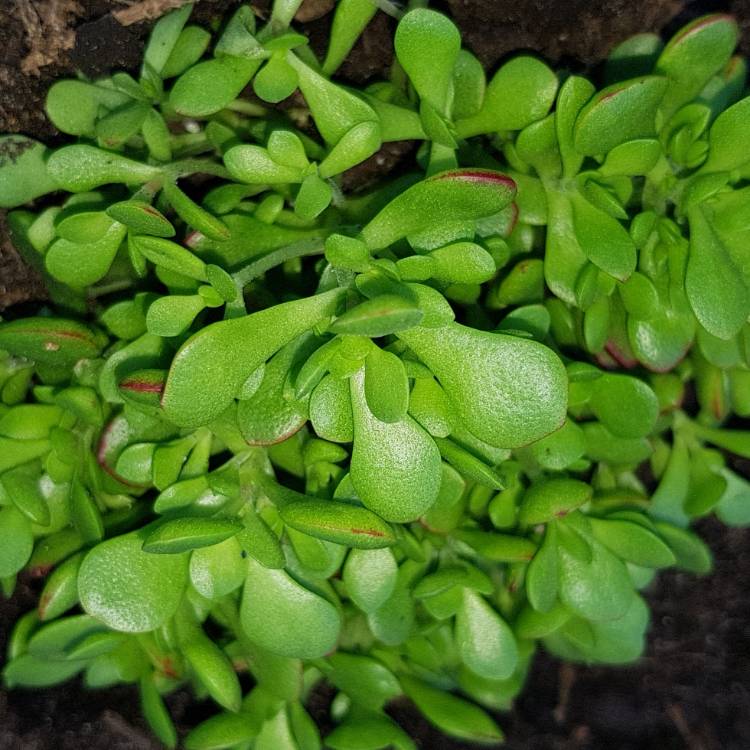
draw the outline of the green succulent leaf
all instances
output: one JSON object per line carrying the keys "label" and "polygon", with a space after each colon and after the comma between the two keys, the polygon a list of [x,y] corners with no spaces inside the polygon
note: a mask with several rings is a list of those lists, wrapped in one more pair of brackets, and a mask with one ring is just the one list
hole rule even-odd
{"label": "green succulent leaf", "polygon": [[208,599],[219,599],[235,590],[241,586],[245,577],[245,567],[242,555],[242,549],[235,535],[217,544],[195,549],[190,559],[189,571],[191,584],[200,594]]}
{"label": "green succulent leaf", "polygon": [[241,524],[227,519],[213,518],[181,518],[167,521],[159,525],[147,535],[143,543],[143,550],[150,553],[171,554],[177,554],[191,550],[216,545],[237,534],[242,528]]}
{"label": "green succulent leaf", "polygon": [[286,524],[297,530],[315,537],[347,546],[354,549],[375,549],[395,544],[396,539],[391,528],[378,516],[367,509],[344,503],[306,499],[284,506],[280,511],[281,517]]}
{"label": "green succulent leaf", "polygon": [[446,116],[452,88],[454,68],[461,45],[459,30],[446,16],[425,8],[417,8],[404,16],[399,23],[396,32],[394,43],[397,59],[411,80],[421,99],[425,101],[438,112]]}
{"label": "green succulent leaf", "polygon": [[334,648],[338,639],[341,622],[337,609],[327,600],[303,586],[282,570],[271,570],[251,560],[248,564],[248,576],[244,587],[240,614],[243,631],[253,642],[272,653],[298,658],[319,658]]}
{"label": "green succulent leaf", "polygon": [[722,241],[710,223],[701,207],[695,207],[689,214],[691,231],[690,248],[685,281],[685,289],[688,299],[697,319],[707,331],[721,339],[729,339],[739,331],[750,313],[750,292]]}
{"label": "green succulent leaf", "polygon": [[543,62],[531,56],[519,55],[501,66],[488,84],[481,110],[471,117],[456,122],[456,129],[459,136],[465,138],[480,134],[509,130],[520,130],[533,122],[544,118],[554,102],[558,87],[558,79],[554,72]]}
{"label": "green succulent leaf", "polygon": [[525,525],[530,526],[549,522],[562,517],[575,510],[590,500],[592,496],[592,490],[589,485],[576,479],[566,478],[552,478],[533,484],[524,494],[519,514],[519,520]]}
{"label": "green succulent leaf", "polygon": [[398,568],[392,552],[387,548],[371,549],[373,550],[355,548],[349,554],[343,570],[343,579],[346,586],[347,594],[359,609],[367,613],[377,611],[389,598],[393,594],[396,584]]}
{"label": "green succulent leaf", "polygon": [[138,184],[145,183],[160,176],[161,170],[157,167],[133,160],[116,153],[82,144],[61,147],[52,153],[47,161],[48,174],[59,187],[74,193],[86,192],[108,183]]}
{"label": "green succulent leaf", "polygon": [[260,66],[261,59],[249,59],[227,55],[210,60],[201,62],[190,68],[178,78],[169,94],[169,104],[181,115],[193,117],[204,117],[216,113],[232,102],[250,81]]}
{"label": "green succulent leaf", "polygon": [[655,134],[655,116],[667,88],[668,83],[666,78],[658,76],[646,76],[615,84],[600,91],[582,109],[576,120],[574,131],[574,141],[576,150],[585,155],[593,156],[607,153],[618,145],[637,138],[648,138]]}
{"label": "green succulent leaf", "polygon": [[372,251],[387,247],[403,237],[421,232],[427,229],[434,230],[444,225],[475,220],[498,213],[512,201],[515,194],[515,183],[508,177],[500,173],[481,169],[442,172],[416,184],[402,193],[381,210],[362,230],[361,238]]}
{"label": "green succulent leaf", "polygon": [[495,745],[502,742],[503,734],[489,715],[474,705],[447,692],[440,690],[412,677],[402,677],[401,682],[405,693],[430,722],[451,736],[483,744]]}
{"label": "green succulent leaf", "polygon": [[440,453],[432,438],[409,416],[392,423],[381,422],[370,410],[367,404],[364,382],[364,372],[360,371],[350,379],[354,442],[351,463],[352,482],[365,506],[388,521],[403,522],[418,518],[435,502],[439,488]]}
{"label": "green succulent leaf", "polygon": [[518,651],[513,633],[510,627],[480,595],[468,589],[464,589],[462,604],[457,616],[455,636],[464,664],[475,673],[485,678],[497,680],[506,679],[512,675],[518,665]]}
{"label": "green succulent leaf", "polygon": [[[335,311],[341,296],[340,290],[333,290],[313,297],[280,305],[240,318],[213,323],[192,336],[178,351],[172,363],[165,387],[162,403],[166,416],[177,424],[196,427],[209,422],[225,410],[247,377],[283,346]],[[239,343],[243,348],[242,357],[236,357],[234,353]],[[214,374],[220,370],[222,376],[217,380]]]}
{"label": "green succulent leaf", "polygon": [[6,506],[0,510],[0,537],[2,544],[0,555],[0,576],[6,577],[14,575],[24,567],[31,556],[33,545],[33,539],[31,521],[14,506]]}
{"label": "green succulent leaf", "polygon": [[591,519],[592,532],[597,539],[622,559],[637,565],[652,568],[667,567],[674,564],[676,559],[669,547],[655,534],[637,523],[621,520],[597,519]]}
{"label": "green succulent leaf", "polygon": [[727,63],[737,43],[738,31],[736,22],[730,15],[714,14],[699,18],[682,28],[667,44],[656,62],[656,72],[669,76],[669,85],[662,107],[668,112],[672,112],[695,97],[714,74],[719,72]]}
{"label": "green succulent leaf", "polygon": [[[611,433],[617,436],[628,438],[636,438],[648,435],[655,426],[659,409],[656,395],[644,382],[632,377],[621,375],[605,374],[594,382],[590,403],[593,412]],[[626,404],[627,408],[622,407]]]}
{"label": "green succulent leaf", "polygon": [[0,136],[0,208],[12,208],[28,202],[40,196],[58,189],[58,185],[48,173],[46,162],[49,152],[44,144],[29,138],[13,135]]}
{"label": "green succulent leaf", "polygon": [[[499,334],[481,332],[454,323],[443,327],[432,329],[421,327],[397,334],[436,375],[445,390],[461,420],[472,433],[489,444],[501,447],[517,447],[534,441],[558,428],[564,420],[567,400],[564,369],[555,355],[539,343]],[[525,403],[546,404],[544,409],[524,409]]]}
{"label": "green succulent leaf", "polygon": [[419,325],[425,314],[413,303],[401,296],[384,294],[372,298],[361,303],[338,317],[329,327],[330,332],[340,334],[379,337],[387,335]]}
{"label": "green succulent leaf", "polygon": [[139,531],[110,539],[96,546],[85,558],[80,569],[78,583],[81,604],[85,611],[114,630],[133,633],[147,632],[161,626],[173,615],[180,603],[188,578],[188,560],[186,554],[156,555],[147,553],[141,548],[148,535],[148,531]]}

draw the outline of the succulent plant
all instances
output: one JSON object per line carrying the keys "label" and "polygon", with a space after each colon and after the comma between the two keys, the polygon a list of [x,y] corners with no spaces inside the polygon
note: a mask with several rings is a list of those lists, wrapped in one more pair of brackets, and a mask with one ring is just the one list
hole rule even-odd
{"label": "succulent plant", "polygon": [[[712,512],[728,524],[750,524],[750,484],[727,465],[726,453],[750,457],[750,431],[724,426],[731,415],[750,416],[750,97],[744,99],[746,62],[733,54],[739,32],[730,16],[708,15],[683,28],[665,46],[656,35],[640,35],[611,52],[602,88],[526,54],[507,60],[489,80],[448,16],[419,6],[399,19],[391,78],[358,91],[335,81],[335,72],[378,7],[400,15],[388,2],[340,0],[322,64],[292,24],[300,0],[275,0],[269,20],[259,29],[251,6],[241,6],[217,34],[189,24],[189,4],[162,18],[153,29],[140,74],[58,81],[48,91],[47,115],[73,142],[53,150],[21,135],[0,136],[0,195],[18,251],[45,276],[51,300],[34,318],[9,315],[0,325],[0,580],[8,596],[23,569],[46,578],[37,609],[21,617],[11,635],[3,679],[11,686],[47,686],[82,674],[87,687],[136,682],[153,733],[170,748],[178,738],[162,696],[188,683],[219,711],[184,738],[188,750],[369,750],[416,747],[384,709],[402,694],[446,734],[492,745],[504,738],[491,713],[509,708],[539,647],[573,661],[619,664],[639,658],[650,619],[641,592],[660,568],[708,573],[712,555],[689,524]],[[420,144],[409,169],[363,194],[345,194],[340,176],[393,140]],[[322,739],[304,704],[321,679],[338,691],[330,709],[337,728]],[[274,107],[299,89],[305,106]]]}

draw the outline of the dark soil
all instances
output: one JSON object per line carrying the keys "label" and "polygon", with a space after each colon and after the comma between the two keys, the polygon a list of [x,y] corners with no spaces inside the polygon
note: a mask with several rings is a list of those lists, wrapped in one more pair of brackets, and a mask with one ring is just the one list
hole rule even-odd
{"label": "dark soil", "polygon": [[[646,592],[654,614],[647,653],[638,665],[617,669],[564,665],[540,653],[525,690],[511,714],[499,716],[511,750],[738,750],[750,749],[750,530],[731,530],[708,520],[699,528],[716,555],[716,571],[706,579],[668,571]],[[43,114],[44,93],[53,80],[78,68],[92,77],[116,68],[136,69],[150,21],[131,22],[143,9],[165,7],[167,0],[2,0],[0,7],[0,132],[22,132],[54,143],[57,134]],[[445,0],[431,4],[450,11],[461,27],[465,42],[490,67],[512,50],[531,49],[578,70],[595,64],[618,42],[638,31],[659,31],[711,10],[735,11],[744,31],[743,52],[750,51],[750,0],[683,2],[676,0]],[[136,690],[128,687],[89,692],[76,682],[52,690],[0,692],[0,750],[150,750],[157,747],[140,717]],[[391,61],[393,20],[379,12],[340,71],[342,79],[359,84],[385,74]],[[44,297],[40,281],[22,265],[8,240],[5,224],[0,222],[0,308]],[[457,750],[470,746],[445,739],[418,716],[407,703],[397,703],[390,711],[425,750]],[[346,187],[355,190],[390,170],[412,150],[409,145],[394,144],[347,177]],[[10,601],[0,601],[0,649],[17,615],[33,607],[40,582],[26,579]],[[305,0],[303,27],[317,49],[324,45],[330,19],[331,0]],[[169,697],[169,706],[181,731],[186,731],[214,711],[209,704],[195,702],[185,690]],[[195,13],[203,21],[238,4],[238,0],[198,0]],[[321,690],[313,698],[311,710],[322,726],[328,724],[329,691]],[[253,3],[259,10],[268,6],[267,0]]]}

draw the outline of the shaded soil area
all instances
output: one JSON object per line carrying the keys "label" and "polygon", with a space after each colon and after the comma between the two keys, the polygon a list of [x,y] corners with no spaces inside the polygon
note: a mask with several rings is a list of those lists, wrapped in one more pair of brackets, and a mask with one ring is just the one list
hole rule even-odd
{"label": "shaded soil area", "polygon": [[[562,664],[540,653],[525,691],[510,714],[499,716],[511,750],[745,750],[750,747],[750,530],[730,530],[708,520],[700,526],[716,557],[716,571],[706,579],[668,571],[647,591],[653,617],[647,653],[638,665],[626,668],[593,668]],[[53,80],[78,68],[93,77],[117,68],[137,69],[150,20],[174,0],[5,0],[0,6],[0,132],[22,132],[54,143],[58,135],[43,114],[44,93]],[[442,0],[431,5],[449,10],[461,27],[465,42],[490,67],[513,50],[530,49],[574,69],[584,69],[602,59],[613,46],[633,33],[671,28],[705,12],[730,10],[737,14],[744,32],[745,53],[750,49],[750,0],[684,3],[679,0],[564,0]],[[0,750],[149,750],[157,747],[141,719],[136,690],[128,687],[89,692],[76,682],[52,690],[0,692]],[[392,59],[393,19],[378,13],[339,74],[344,80],[361,83],[385,74]],[[42,284],[18,259],[0,221],[0,307],[43,297]],[[403,702],[390,711],[425,750],[456,750],[471,746],[443,738]],[[41,582],[25,580],[12,600],[0,602],[0,649],[17,615],[32,607]],[[316,48],[323,49],[330,22],[331,0],[305,0],[302,26]],[[392,144],[346,180],[352,190],[391,169],[411,149]],[[169,707],[183,733],[214,711],[210,704],[195,702],[185,690],[169,697]],[[238,4],[239,0],[198,0],[195,13],[199,23]],[[311,709],[321,725],[326,726],[331,694],[324,689],[315,695]],[[267,9],[268,0],[256,0],[256,8]]]}

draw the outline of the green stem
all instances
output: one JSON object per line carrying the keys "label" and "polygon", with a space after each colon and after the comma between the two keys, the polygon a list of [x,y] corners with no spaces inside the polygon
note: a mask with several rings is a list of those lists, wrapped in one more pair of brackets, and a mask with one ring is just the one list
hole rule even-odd
{"label": "green stem", "polygon": [[293,243],[273,251],[253,261],[236,272],[232,276],[238,292],[236,300],[226,305],[226,318],[235,317],[246,313],[243,295],[244,289],[251,281],[277,266],[296,258],[322,254],[324,250],[323,239],[311,239]]}
{"label": "green stem", "polygon": [[226,179],[231,181],[231,177],[227,169],[222,165],[208,160],[200,159],[186,159],[174,162],[164,167],[164,174],[173,180],[196,173],[208,174]]}
{"label": "green stem", "polygon": [[253,102],[243,99],[236,99],[227,105],[225,109],[238,113],[253,117],[262,117],[268,115],[268,110],[265,108]]}

